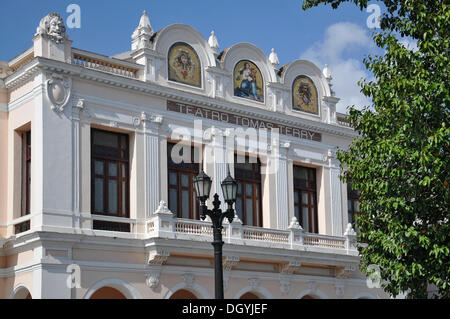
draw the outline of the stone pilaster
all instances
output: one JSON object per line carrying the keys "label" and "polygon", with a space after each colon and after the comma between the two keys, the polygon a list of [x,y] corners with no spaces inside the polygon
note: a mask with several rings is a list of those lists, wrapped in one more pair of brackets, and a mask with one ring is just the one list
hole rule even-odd
{"label": "stone pilaster", "polygon": [[289,215],[288,178],[289,180],[288,171],[288,163],[287,154],[290,147],[290,143],[286,142],[285,143],[281,143],[278,151],[278,155],[272,160],[278,161],[277,169],[275,170],[276,186],[276,196],[277,218],[277,228],[282,230],[286,230],[289,224]]}
{"label": "stone pilaster", "polygon": [[341,173],[338,162],[335,156],[335,152],[330,150],[328,153],[329,158],[330,170],[330,185],[331,205],[332,227],[332,235],[337,236],[343,236],[343,224],[342,197],[342,193],[341,182],[339,177]]}
{"label": "stone pilaster", "polygon": [[73,174],[72,180],[73,184],[72,189],[73,199],[72,197],[73,205],[73,227],[76,229],[81,228],[80,213],[80,197],[81,187],[80,189],[81,178],[80,174],[81,170],[80,158],[81,154],[80,127],[80,112],[83,110],[85,101],[82,99],[76,99],[73,104],[72,109],[72,144],[73,164],[72,168]]}
{"label": "stone pilaster", "polygon": [[160,169],[159,165],[160,153],[159,128],[163,118],[159,116],[152,116],[144,112],[141,115],[141,119],[144,129],[144,143],[145,151],[144,155],[145,161],[145,207],[146,217],[150,217],[158,208],[160,200]]}

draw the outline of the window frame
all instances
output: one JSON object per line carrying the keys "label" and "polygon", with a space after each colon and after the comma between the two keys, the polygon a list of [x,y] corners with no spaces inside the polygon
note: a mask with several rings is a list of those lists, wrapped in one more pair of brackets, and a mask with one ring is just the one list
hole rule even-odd
{"label": "window frame", "polygon": [[[237,193],[237,198],[242,198],[242,219],[243,225],[246,225],[254,227],[263,227],[262,204],[262,184],[261,167],[261,163],[260,158],[256,157],[257,163],[250,163],[249,160],[251,156],[245,155],[245,164],[250,164],[253,166],[251,172],[252,177],[248,178],[239,176],[241,174],[237,174],[237,170],[248,171],[244,169],[236,168],[236,164],[244,164],[244,163],[237,163],[237,154],[235,154],[234,165],[234,174],[236,182],[241,185],[241,194]],[[252,205],[253,221],[253,225],[248,225],[247,220],[247,207],[246,203],[247,199],[251,199],[253,203]],[[252,195],[247,195],[246,189],[247,185],[252,185]],[[235,204],[235,208],[237,211],[237,207]]]}
{"label": "window frame", "polygon": [[31,130],[28,130],[21,133],[22,142],[21,171],[22,176],[21,189],[22,196],[21,201],[21,217],[31,214]]}
{"label": "window frame", "polygon": [[[317,193],[317,178],[316,176],[317,172],[316,168],[308,167],[300,165],[294,165],[293,172],[294,203],[294,215],[296,215],[296,207],[298,207],[298,216],[296,216],[300,224],[307,232],[314,233],[318,234],[318,216]],[[295,177],[295,172],[296,168],[302,168],[307,170],[307,180]],[[308,208],[308,224],[306,229],[303,219],[303,208]],[[302,194],[307,194],[308,198],[308,204],[303,203],[303,198]],[[298,201],[296,204],[295,198],[296,192],[298,195]],[[302,181],[306,182],[303,185]],[[295,181],[298,180],[298,183]]]}
{"label": "window frame", "polygon": [[[130,138],[129,134],[111,131],[95,128],[91,128],[91,214],[124,218],[130,218],[130,165],[129,161],[130,155]],[[119,157],[115,157],[99,155],[94,152],[94,149],[97,144],[94,143],[94,137],[96,132],[100,132],[115,135],[118,137],[118,147],[108,147],[111,149],[117,149],[119,153]],[[113,180],[117,181],[117,214],[109,212],[109,180]],[[96,211],[95,202],[95,182],[96,178],[103,178],[103,211]],[[116,176],[109,176],[109,165],[113,162],[117,164],[117,171]],[[95,161],[99,161],[103,162],[103,174],[96,174],[95,167]],[[125,198],[126,203],[123,205],[123,200],[122,183],[125,182],[126,193]],[[125,137],[125,148],[122,148],[122,136]],[[123,175],[122,165],[125,165],[125,178]],[[121,156],[123,151],[126,156]],[[125,207],[126,212],[122,212],[124,207]],[[105,148],[107,146],[98,145]]]}
{"label": "window frame", "polygon": [[[348,184],[347,182],[347,205],[348,223],[352,224],[353,228],[357,227],[356,223],[357,224],[356,220],[357,216],[360,212],[360,209],[356,210],[355,207],[357,201],[358,205],[360,204],[360,196],[358,191],[352,189],[352,186],[350,181]],[[350,220],[350,215],[352,216],[351,221]]]}
{"label": "window frame", "polygon": [[[185,164],[188,167],[183,167],[181,163],[180,164],[172,163],[175,165],[171,165],[171,160],[169,157],[173,146],[177,144],[177,142],[169,141],[167,143],[167,178],[168,200],[168,207],[177,217],[187,219],[183,215],[182,205],[183,201],[182,195],[183,191],[188,191],[189,197],[189,219],[194,220],[200,220],[199,211],[200,203],[197,199],[193,183],[193,178],[197,176],[200,172],[200,164],[195,162],[195,153],[199,150],[193,145],[183,145],[191,148],[191,163]],[[177,192],[177,206],[175,211],[170,199],[170,190],[174,188]],[[171,173],[176,173],[177,185],[171,185],[170,178]],[[182,186],[182,175],[188,175],[189,179],[188,182],[188,186]]]}

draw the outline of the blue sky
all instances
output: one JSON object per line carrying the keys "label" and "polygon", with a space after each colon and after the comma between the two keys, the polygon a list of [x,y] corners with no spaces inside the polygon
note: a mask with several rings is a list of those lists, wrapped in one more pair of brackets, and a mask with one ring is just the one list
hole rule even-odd
{"label": "blue sky", "polygon": [[100,0],[45,0],[37,1],[15,0],[2,3],[0,15],[0,60],[8,61],[32,45],[32,39],[41,18],[50,12],[55,11],[60,13],[65,20],[69,15],[66,11],[67,6],[73,2],[81,7],[81,28],[67,30],[74,47],[106,55],[112,55],[130,50],[132,33],[137,25],[142,11],[146,9],[155,32],[172,23],[183,23],[193,26],[207,39],[213,29],[218,37],[221,50],[240,42],[249,42],[256,45],[269,55],[271,48],[275,48],[282,66],[296,59],[305,58],[314,62],[321,70],[327,62],[333,74],[333,86],[337,96],[342,99],[338,106],[338,111],[345,112],[345,106],[349,104],[361,105],[368,102],[360,93],[356,82],[362,77],[370,77],[362,64],[363,56],[377,51],[369,37],[370,29],[365,25],[370,13],[362,11],[352,4],[347,4],[334,11],[330,6],[322,6],[305,11],[301,10],[302,0],[283,0],[279,1],[253,0],[231,0],[225,1],[203,0],[188,1],[176,0],[155,1],[149,0],[110,1]]}

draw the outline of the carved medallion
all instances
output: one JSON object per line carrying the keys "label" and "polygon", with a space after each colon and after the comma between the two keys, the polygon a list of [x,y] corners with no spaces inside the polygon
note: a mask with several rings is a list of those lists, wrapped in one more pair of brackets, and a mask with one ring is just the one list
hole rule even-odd
{"label": "carved medallion", "polygon": [[56,111],[61,112],[70,99],[72,86],[72,81],[70,77],[66,77],[59,74],[53,73],[51,77],[47,82],[47,94],[49,99],[51,103],[51,109]]}

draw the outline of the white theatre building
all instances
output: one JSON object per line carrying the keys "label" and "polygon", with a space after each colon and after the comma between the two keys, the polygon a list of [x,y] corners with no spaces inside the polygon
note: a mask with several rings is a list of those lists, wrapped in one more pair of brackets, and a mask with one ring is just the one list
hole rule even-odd
{"label": "white theatre building", "polygon": [[336,112],[337,98],[331,88],[329,67],[322,70],[309,61],[299,59],[281,67],[274,49],[269,55],[250,43],[239,43],[220,51],[215,33],[206,39],[190,25],[174,24],[155,32],[145,11],[132,35],[131,50],[111,57],[75,48],[58,13],[50,13],[39,22],[31,47],[10,61],[0,63],[0,298],[214,298],[214,269],[211,221],[201,221],[192,180],[203,169],[213,180],[211,195],[218,193],[223,199],[220,184],[229,170],[239,185],[234,220],[223,224],[223,259],[225,298],[297,299],[306,298],[389,298],[381,289],[369,288],[366,278],[358,269],[359,260],[355,232],[350,224],[358,210],[358,196],[338,179],[341,172],[336,157],[337,148],[346,148],[357,135],[348,125],[345,116]]}

